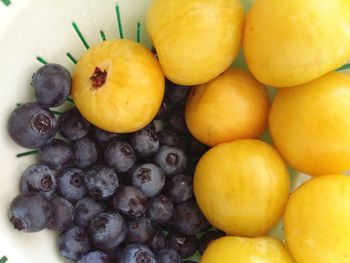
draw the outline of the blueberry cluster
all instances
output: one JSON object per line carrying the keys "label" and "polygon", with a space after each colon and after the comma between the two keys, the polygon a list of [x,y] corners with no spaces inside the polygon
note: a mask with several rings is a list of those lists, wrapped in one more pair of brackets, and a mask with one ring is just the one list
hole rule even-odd
{"label": "blueberry cluster", "polygon": [[[67,261],[83,263],[105,263],[109,262],[132,263],[175,263],[194,254],[198,249],[202,253],[209,242],[224,234],[217,231],[208,231],[211,227],[198,208],[193,195],[192,180],[195,166],[201,155],[206,151],[206,147],[189,135],[184,119],[184,104],[190,88],[173,84],[168,81],[164,101],[155,120],[143,129],[131,134],[115,134],[100,129],[87,122],[75,107],[65,112],[57,119],[49,109],[63,104],[70,94],[71,78],[67,70],[58,65],[48,64],[39,69],[32,79],[37,101],[25,104],[14,110],[10,117],[8,127],[9,133],[15,142],[24,147],[38,149],[38,163],[30,166],[23,172],[20,183],[21,192],[12,202],[10,208],[10,220],[16,229],[27,232],[36,232],[47,228],[58,232],[57,244],[61,254]],[[199,233],[206,233],[202,237],[198,240]],[[60,138],[55,138],[57,133]]]}

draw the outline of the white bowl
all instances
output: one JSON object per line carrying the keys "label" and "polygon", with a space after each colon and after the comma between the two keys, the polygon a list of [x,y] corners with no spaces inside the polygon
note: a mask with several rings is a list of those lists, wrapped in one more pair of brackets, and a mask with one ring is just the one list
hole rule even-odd
{"label": "white bowl", "polygon": [[[21,233],[15,230],[9,222],[8,217],[8,208],[11,201],[19,191],[19,178],[24,169],[30,164],[35,163],[35,156],[16,158],[16,154],[27,150],[16,145],[7,134],[7,120],[11,111],[16,107],[16,103],[23,103],[33,100],[33,92],[30,84],[32,75],[42,64],[36,59],[38,55],[47,61],[61,64],[72,70],[74,65],[65,53],[70,52],[77,60],[86,49],[71,25],[74,20],[90,46],[101,42],[100,29],[104,31],[107,39],[118,38],[119,34],[115,7],[117,2],[113,0],[11,0],[11,5],[7,8],[0,1],[0,120],[2,124],[0,130],[1,167],[0,180],[0,263],[2,256],[8,257],[8,262],[19,263],[40,263],[45,262],[56,263],[65,261],[57,254],[55,235],[53,232],[46,230],[36,234]],[[141,29],[145,27],[145,13],[150,0],[119,0],[124,37],[136,40],[136,23],[141,21]],[[293,172],[293,189],[309,177]],[[270,234],[283,240],[282,227],[279,223]],[[150,47],[150,43],[144,30],[141,30],[141,42]],[[245,0],[246,7],[250,5],[253,0]],[[238,64],[242,65],[239,59]]]}

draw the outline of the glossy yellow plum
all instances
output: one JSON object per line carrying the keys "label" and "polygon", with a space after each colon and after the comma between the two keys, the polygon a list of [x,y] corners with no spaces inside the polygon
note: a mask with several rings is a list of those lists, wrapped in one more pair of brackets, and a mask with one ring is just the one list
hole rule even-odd
{"label": "glossy yellow plum", "polygon": [[178,84],[185,85],[196,85],[205,83],[216,77],[223,72],[229,67],[236,57],[240,48],[243,31],[244,13],[243,8],[239,0],[153,0],[148,11],[147,20],[147,29],[158,54],[159,60],[167,78]]}
{"label": "glossy yellow plum", "polygon": [[73,77],[72,96],[77,107],[84,117],[91,123],[100,128],[111,132],[124,133],[136,131],[146,126],[155,117],[161,104],[164,94],[164,76],[158,62],[150,50],[137,43],[127,40],[110,40],[101,43],[89,49],[82,57],[77,64]]}
{"label": "glossy yellow plum", "polygon": [[306,83],[340,67],[350,59],[350,1],[344,0],[290,0],[286,1],[276,0],[256,0],[247,16],[244,33],[243,42],[244,53],[249,67],[254,76],[262,83],[277,87],[289,87]]}
{"label": "glossy yellow plum", "polygon": [[312,175],[316,175],[340,173],[350,169],[350,75],[333,72],[307,84],[280,90],[272,104],[269,119],[269,124],[272,137],[277,148],[284,159],[292,166],[299,171]]}
{"label": "glossy yellow plum", "polygon": [[235,237],[224,237],[211,242],[201,258],[200,262],[203,263],[269,263],[295,263],[289,252],[283,244],[278,240],[268,237],[251,238]]}
{"label": "glossy yellow plum", "polygon": [[187,125],[193,136],[203,143],[212,146],[216,145],[223,142],[227,142],[238,139],[256,138],[260,136],[266,127],[269,105],[269,99],[267,93],[266,88],[262,85],[249,73],[245,71],[237,69],[229,69],[228,71],[206,84],[192,88],[192,90],[187,101],[185,116]]}
{"label": "glossy yellow plum", "polygon": [[264,142],[256,140],[250,140],[246,139],[220,144],[212,148],[202,156],[195,170],[194,183],[194,190],[198,205],[209,222],[215,227],[225,232],[230,235],[235,235],[249,237],[256,237],[264,235],[275,225],[282,215],[290,190],[290,178],[288,172],[284,163],[278,154],[271,146]]}
{"label": "glossy yellow plum", "polygon": [[313,178],[302,185],[291,196],[286,208],[285,219],[285,230],[287,245],[295,259],[299,263],[346,263],[350,262],[350,177],[345,175],[327,175]]}

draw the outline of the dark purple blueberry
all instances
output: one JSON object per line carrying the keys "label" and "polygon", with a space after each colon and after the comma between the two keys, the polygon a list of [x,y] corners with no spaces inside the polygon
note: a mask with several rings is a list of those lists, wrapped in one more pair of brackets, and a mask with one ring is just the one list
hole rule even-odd
{"label": "dark purple blueberry", "polygon": [[84,197],[84,198],[80,200],[75,204],[74,211],[74,221],[76,225],[81,227],[83,228],[87,228],[92,220],[99,214],[105,211],[106,207],[104,203],[96,201],[93,199],[89,197]]}
{"label": "dark purple blueberry", "polygon": [[197,263],[197,262],[190,260],[184,260],[186,261],[182,261],[182,263]]}
{"label": "dark purple blueberry", "polygon": [[119,263],[157,263],[155,256],[151,250],[146,246],[138,244],[130,244],[123,249]]}
{"label": "dark purple blueberry", "polygon": [[164,129],[160,131],[158,135],[159,139],[161,145],[166,145],[176,147],[183,151],[186,151],[186,143],[184,139],[179,136],[175,131],[167,129]]}
{"label": "dark purple blueberry", "polygon": [[166,92],[165,96],[167,100],[173,104],[184,103],[185,103],[189,94],[191,90],[191,88],[187,86],[184,86],[173,83],[171,81],[167,80],[166,85]]}
{"label": "dark purple blueberry", "polygon": [[163,145],[159,150],[155,156],[154,161],[157,165],[161,167],[164,172],[166,176],[171,176],[182,173],[186,169],[187,163],[187,157],[184,152],[179,149],[175,147],[171,147],[166,145]]}
{"label": "dark purple blueberry", "polygon": [[115,133],[112,133],[99,128],[95,126],[91,126],[90,132],[91,136],[97,143],[101,144],[105,144],[112,140],[114,138],[119,137],[119,134]]}
{"label": "dark purple blueberry", "polygon": [[34,75],[32,79],[32,84],[34,88],[36,100],[45,107],[56,107],[62,105],[70,94],[72,82],[71,76],[68,70],[62,66],[57,64],[46,64],[40,68]]}
{"label": "dark purple blueberry", "polygon": [[149,246],[153,252],[157,252],[166,247],[167,245],[167,241],[165,236],[162,231],[161,231],[157,229],[152,240],[149,242]]}
{"label": "dark purple blueberry", "polygon": [[114,140],[109,144],[108,145],[104,152],[105,160],[109,167],[110,167],[121,173],[126,172],[133,166],[136,160],[136,155],[134,150],[130,144],[126,142],[122,141],[118,141]]}
{"label": "dark purple blueberry", "polygon": [[189,132],[187,127],[185,119],[185,115],[184,108],[180,107],[174,109],[170,112],[168,120],[171,127],[175,129],[177,132],[182,133],[187,133]]}
{"label": "dark purple blueberry", "polygon": [[135,218],[144,215],[144,214],[146,210],[147,203],[147,199],[145,195],[137,188],[132,186],[127,186],[125,187],[120,187],[113,198],[113,204],[115,208],[125,215]]}
{"label": "dark purple blueberry", "polygon": [[209,226],[209,224],[200,210],[195,202],[191,201],[184,203],[180,204],[175,208],[173,218],[174,226],[180,233],[189,235],[193,235],[203,231]]}
{"label": "dark purple blueberry", "polygon": [[114,194],[119,186],[119,183],[117,175],[113,170],[107,167],[101,166],[96,166],[86,172],[84,179],[85,184],[91,197],[97,200],[105,200],[111,198]]}
{"label": "dark purple blueberry", "polygon": [[88,230],[92,243],[97,247],[101,249],[111,249],[117,247],[124,239],[126,235],[126,225],[124,219],[117,213],[110,212],[106,212],[100,214],[91,222]]}
{"label": "dark purple blueberry", "polygon": [[109,257],[105,253],[98,251],[92,251],[88,253],[80,258],[77,262],[78,263],[110,263],[112,262]]}
{"label": "dark purple blueberry", "polygon": [[83,137],[83,138],[76,140],[73,144],[73,156],[74,164],[79,168],[83,169],[88,168],[92,166],[96,163],[98,156],[96,145],[94,141],[87,137]]}
{"label": "dark purple blueberry", "polygon": [[49,144],[44,146],[40,148],[38,158],[40,162],[41,163],[46,165],[53,170],[59,171],[69,167],[73,158],[73,155],[71,147],[67,143],[62,140],[58,139],[53,139]]}
{"label": "dark purple blueberry", "polygon": [[177,251],[181,257],[182,258],[186,258],[191,256],[196,252],[197,248],[197,240],[196,236],[192,235],[185,235],[178,233],[172,232],[168,234],[168,243],[169,247]]}
{"label": "dark purple blueberry", "polygon": [[57,129],[57,122],[55,117],[52,112],[41,107],[38,103],[34,102],[30,102],[22,105],[16,108],[11,114],[9,118],[8,125],[8,132],[11,138],[19,145],[26,148],[34,149],[39,148],[51,142],[55,136]]}
{"label": "dark purple blueberry", "polygon": [[147,164],[143,164],[136,168],[132,175],[132,185],[136,187],[142,191],[147,197],[152,197],[160,193],[163,188],[165,184],[165,176],[161,168],[158,166],[154,164],[149,163]]}
{"label": "dark purple blueberry", "polygon": [[167,102],[165,101],[163,101],[161,105],[155,118],[157,120],[161,120],[166,118],[168,114],[169,110],[169,106]]}
{"label": "dark purple blueberry", "polygon": [[208,246],[210,242],[222,237],[226,234],[220,231],[207,231],[199,240],[198,245],[198,249],[201,255],[202,254],[203,254],[205,250]]}
{"label": "dark purple blueberry", "polygon": [[75,168],[69,168],[67,169],[62,171],[58,174],[56,178],[57,180],[57,190],[59,194],[60,195],[71,202],[75,202],[83,198],[87,193],[87,189],[84,183],[84,180],[85,174],[81,169]]}
{"label": "dark purple blueberry", "polygon": [[202,156],[209,148],[209,147],[203,144],[196,139],[192,136],[189,136],[188,140],[187,141],[187,145],[188,153],[193,156]]}
{"label": "dark purple blueberry", "polygon": [[57,196],[55,197],[54,197],[49,201],[52,208],[52,214],[48,222],[47,227],[48,228],[55,231],[61,232],[65,231],[69,228],[70,228],[73,223],[74,219],[73,210],[73,205],[67,200],[63,198]]}
{"label": "dark purple blueberry", "polygon": [[190,175],[180,174],[173,177],[167,182],[166,187],[166,193],[169,198],[176,204],[177,204],[188,201],[189,200],[193,197],[193,179]]}
{"label": "dark purple blueberry", "polygon": [[69,110],[63,113],[63,114],[59,119],[59,130],[62,136],[72,141],[82,138],[87,135],[89,131],[90,125],[83,117],[77,109],[78,108],[73,108]]}
{"label": "dark purple blueberry", "polygon": [[47,165],[33,164],[28,167],[22,174],[20,184],[20,188],[21,192],[25,193],[30,192],[37,192],[41,194],[44,198],[49,198],[53,195],[55,191],[57,186],[55,177],[53,173]]}
{"label": "dark purple blueberry", "polygon": [[131,143],[133,147],[140,156],[145,157],[154,155],[158,150],[159,148],[159,140],[155,130],[149,128],[145,128],[133,134],[131,138]]}
{"label": "dark purple blueberry", "polygon": [[127,226],[126,242],[131,243],[143,244],[145,245],[149,243],[153,238],[155,234],[155,230],[151,223],[151,221],[145,218],[138,218],[140,219],[136,219],[128,221]]}
{"label": "dark purple blueberry", "polygon": [[162,224],[165,223],[172,218],[174,210],[174,208],[173,204],[167,197],[163,195],[159,195],[159,196],[154,197],[149,200],[147,208],[147,217],[154,222],[158,224]]}
{"label": "dark purple blueberry", "polygon": [[58,248],[60,253],[62,257],[69,261],[75,261],[79,260],[82,256],[89,252],[91,247],[90,244],[87,233],[82,228],[75,226],[74,226],[68,230],[60,235],[58,238]]}
{"label": "dark purple blueberry", "polygon": [[17,230],[25,232],[37,232],[44,229],[47,225],[49,219],[52,213],[52,209],[48,201],[43,198],[40,194],[36,193],[22,193],[17,196],[13,199],[11,203],[9,212],[10,220],[13,225]]}
{"label": "dark purple blueberry", "polygon": [[157,263],[181,263],[182,261],[180,256],[176,250],[169,248],[165,248],[156,253],[157,257]]}

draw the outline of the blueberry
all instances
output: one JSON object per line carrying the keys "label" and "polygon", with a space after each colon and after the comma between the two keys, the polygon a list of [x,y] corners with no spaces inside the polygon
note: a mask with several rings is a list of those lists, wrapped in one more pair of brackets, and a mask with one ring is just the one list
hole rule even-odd
{"label": "blueberry", "polygon": [[186,143],[184,139],[179,136],[179,134],[172,130],[166,129],[164,129],[160,131],[158,136],[161,145],[166,145],[176,147],[183,151],[186,151]]}
{"label": "blueberry", "polygon": [[89,197],[84,197],[84,198],[80,200],[75,204],[74,211],[74,221],[76,225],[81,227],[83,228],[87,228],[92,220],[99,214],[105,211],[106,207],[104,203],[96,201],[93,199]]}
{"label": "blueberry", "polygon": [[46,64],[40,68],[34,75],[32,81],[35,93],[36,100],[45,107],[56,107],[62,105],[70,94],[72,82],[70,74],[68,70],[62,66],[57,64]]}
{"label": "blueberry", "polygon": [[177,204],[188,201],[189,200],[193,197],[193,179],[191,176],[183,174],[179,174],[171,178],[171,180],[167,182],[166,189],[166,193],[169,198],[175,203]]}
{"label": "blueberry", "polygon": [[20,190],[25,193],[28,192],[37,192],[41,194],[44,198],[49,198],[53,195],[55,191],[57,186],[55,177],[53,173],[50,168],[45,165],[33,164],[28,167],[23,173],[21,177],[20,186]]}
{"label": "blueberry", "polygon": [[147,215],[149,219],[156,223],[160,224],[165,223],[172,218],[174,210],[174,208],[173,204],[167,197],[163,195],[159,195],[150,199],[147,208]]}
{"label": "blueberry", "polygon": [[79,260],[82,256],[89,252],[91,247],[90,244],[88,237],[86,233],[82,228],[75,226],[73,226],[68,230],[60,235],[58,238],[58,248],[60,253],[66,260],[71,261],[75,261]]}
{"label": "blueberry", "polygon": [[199,252],[202,254],[208,246],[210,242],[215,240],[221,237],[225,236],[225,234],[223,232],[219,231],[208,231],[199,239],[198,248]]}
{"label": "blueberry", "polygon": [[87,190],[84,183],[83,179],[85,175],[83,171],[77,168],[69,168],[65,170],[60,172],[57,176],[57,190],[60,195],[66,199],[72,202],[75,202],[81,199],[87,194]]}
{"label": "blueberry", "polygon": [[127,186],[125,187],[120,187],[117,192],[113,198],[113,203],[114,207],[124,214],[131,217],[139,217],[145,214],[147,203],[147,199],[145,195],[138,189],[135,187],[131,186]]}
{"label": "blueberry", "polygon": [[180,102],[185,102],[191,90],[191,88],[187,86],[184,86],[173,83],[171,81],[167,80],[166,85],[166,93],[165,95],[167,100],[172,103],[175,104],[182,103]]}
{"label": "blueberry", "polygon": [[57,129],[57,122],[55,117],[53,113],[41,107],[38,103],[31,102],[22,105],[15,109],[11,114],[9,118],[8,125],[8,132],[11,138],[19,145],[23,147],[32,149],[39,148],[51,142],[55,136]]}
{"label": "blueberry", "polygon": [[53,197],[50,201],[50,205],[52,208],[52,214],[48,222],[47,227],[48,228],[55,231],[61,232],[67,230],[73,223],[73,217],[74,219],[73,210],[73,205],[67,200],[63,198],[59,197]]}
{"label": "blueberry", "polygon": [[109,167],[110,167],[121,173],[128,171],[134,164],[136,160],[136,155],[134,150],[130,144],[126,142],[113,140],[107,147],[104,152],[105,160]]}
{"label": "blueberry", "polygon": [[72,141],[79,139],[87,135],[88,131],[89,133],[90,124],[85,120],[77,109],[78,108],[73,108],[69,110],[63,113],[63,114],[59,119],[59,130],[62,136]]}
{"label": "blueberry", "polygon": [[99,128],[95,126],[91,126],[90,132],[91,136],[96,142],[101,144],[105,144],[112,140],[112,139],[120,136],[120,135],[116,133],[112,133]]}
{"label": "blueberry", "polygon": [[171,176],[182,173],[186,169],[187,163],[187,157],[184,152],[177,148],[164,145],[159,149],[159,150],[155,156],[154,161],[157,165],[161,167],[165,174],[166,175]]}
{"label": "blueberry", "polygon": [[153,253],[147,246],[136,244],[130,244],[123,249],[119,263],[157,263],[156,259]]}
{"label": "blueberry", "polygon": [[159,140],[155,130],[149,128],[145,128],[133,134],[131,138],[131,143],[133,147],[139,155],[143,157],[150,156],[154,155],[157,152],[159,148]]}
{"label": "blueberry", "polygon": [[83,138],[76,140],[73,144],[73,154],[74,164],[79,168],[83,169],[88,168],[92,166],[96,163],[98,155],[96,145],[94,141],[87,137],[83,137]]}
{"label": "blueberry", "polygon": [[78,263],[110,263],[112,262],[109,257],[105,253],[98,251],[92,251],[88,253],[80,258],[77,262]]}
{"label": "blueberry", "polygon": [[168,236],[168,243],[169,247],[177,251],[181,257],[182,258],[186,258],[191,256],[196,252],[197,248],[197,240],[196,236],[192,235],[185,235],[178,233],[174,232],[170,232]]}
{"label": "blueberry", "polygon": [[9,212],[10,216],[10,220],[13,225],[17,230],[25,232],[37,232],[45,228],[52,213],[52,209],[48,201],[43,198],[40,194],[36,193],[23,193],[14,198],[11,203]]}
{"label": "blueberry", "polygon": [[183,133],[187,133],[189,132],[186,124],[185,117],[185,112],[183,107],[179,107],[175,108],[170,112],[168,120],[171,127],[175,129],[178,132]]}
{"label": "blueberry", "polygon": [[143,164],[136,168],[132,175],[132,185],[140,189],[147,197],[151,197],[156,195],[160,193],[165,183],[165,176],[161,168],[158,166],[154,164],[148,163],[150,164]]}
{"label": "blueberry", "polygon": [[87,188],[91,197],[97,200],[104,200],[108,199],[113,196],[119,186],[119,183],[117,175],[113,170],[107,167],[101,166],[96,166],[91,169],[87,171],[84,179]]}
{"label": "blueberry", "polygon": [[124,219],[117,213],[109,212],[105,212],[98,215],[90,224],[88,231],[90,235],[91,240],[95,246],[101,249],[111,249],[117,247],[124,239],[126,235],[126,225]]}
{"label": "blueberry", "polygon": [[166,248],[167,244],[167,241],[165,236],[162,231],[161,231],[157,229],[152,240],[149,242],[149,246],[153,252],[157,252],[164,248]]}
{"label": "blueberry", "polygon": [[166,118],[168,114],[169,110],[169,106],[167,102],[165,101],[163,101],[161,105],[155,118],[157,120],[161,120]]}
{"label": "blueberry", "polygon": [[182,263],[197,263],[197,262],[190,260],[184,260],[186,261],[182,261]]}
{"label": "blueberry", "polygon": [[49,144],[42,147],[39,151],[39,153],[38,158],[41,163],[46,165],[52,169],[53,170],[59,171],[66,168],[70,165],[73,158],[73,155],[71,147],[66,143],[62,140],[58,139],[53,139]]}
{"label": "blueberry", "polygon": [[209,225],[209,224],[194,201],[189,202],[180,204],[175,208],[173,218],[174,225],[179,232],[183,234],[192,235],[196,234],[205,230]]}
{"label": "blueberry", "polygon": [[201,156],[210,148],[200,142],[192,136],[189,136],[188,140],[187,141],[187,145],[188,153],[192,155],[193,156]]}
{"label": "blueberry", "polygon": [[138,219],[130,220],[127,224],[127,232],[126,239],[128,243],[134,243],[146,245],[147,244],[152,240],[155,234],[155,230],[151,223],[151,221],[145,218],[140,218]]}
{"label": "blueberry", "polygon": [[176,250],[170,248],[166,248],[161,250],[157,253],[157,263],[181,263],[182,261],[180,256],[177,252]]}

